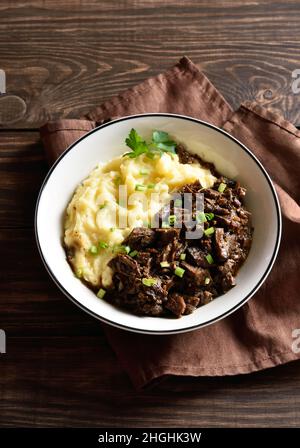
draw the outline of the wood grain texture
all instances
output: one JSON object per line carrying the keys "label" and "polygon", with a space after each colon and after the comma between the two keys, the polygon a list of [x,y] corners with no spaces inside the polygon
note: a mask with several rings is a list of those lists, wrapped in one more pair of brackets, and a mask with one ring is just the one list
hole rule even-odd
{"label": "wood grain texture", "polygon": [[8,352],[5,358],[0,358],[1,366],[1,384],[0,422],[1,426],[47,426],[142,427],[228,427],[285,426],[294,427],[299,425],[300,387],[299,362],[251,375],[210,379],[200,379],[186,378],[168,380],[151,390],[140,392],[134,391],[128,379],[122,374],[120,366],[114,355],[102,337],[75,337],[70,338],[60,337],[15,337],[9,338]]}
{"label": "wood grain texture", "polygon": [[299,1],[263,1],[257,2],[229,1],[139,1],[126,0],[86,1],[72,0],[60,2],[56,1],[11,2],[4,0],[0,6],[0,67],[7,72],[7,93],[17,95],[26,102],[27,109],[24,116],[11,126],[18,127],[36,127],[48,120],[60,117],[79,117],[104,100],[174,64],[184,54],[190,56],[218,87],[233,106],[237,108],[241,101],[251,99],[279,110],[291,121],[300,124],[299,95],[292,94],[292,71],[300,66],[300,43],[298,33],[300,22],[300,5]]}
{"label": "wood grain texture", "polygon": [[251,375],[212,379],[170,378],[151,390],[140,392],[134,390],[105,339],[98,322],[77,308],[63,296],[50,279],[39,258],[34,238],[33,217],[37,194],[47,169],[36,128],[46,120],[61,117],[77,117],[84,114],[107,98],[169,67],[184,54],[190,56],[217,86],[235,108],[243,99],[253,99],[280,110],[291,121],[300,124],[299,96],[291,93],[291,70],[300,67],[300,42],[297,36],[300,23],[300,5],[298,1],[208,1],[188,0],[183,2],[167,0],[81,1],[77,0],[15,1],[2,0],[0,4],[0,69],[5,69],[7,77],[7,93],[25,100],[26,106],[17,122],[11,119],[12,108],[0,96],[0,227],[0,327],[7,332],[7,353],[0,356],[0,426],[59,426],[185,427],[300,426],[300,361]]}

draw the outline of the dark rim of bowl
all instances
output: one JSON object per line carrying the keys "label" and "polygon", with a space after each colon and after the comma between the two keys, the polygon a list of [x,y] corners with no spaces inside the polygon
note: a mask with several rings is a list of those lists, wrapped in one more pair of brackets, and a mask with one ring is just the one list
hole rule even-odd
{"label": "dark rim of bowl", "polygon": [[[167,113],[149,113],[145,114],[138,114],[124,117],[108,122],[96,127],[77,140],[62,153],[52,166],[46,176],[41,187],[37,200],[35,211],[34,224],[36,241],[41,258],[51,278],[63,293],[80,308],[97,319],[103,322],[124,330],[145,334],[160,335],[182,333],[192,331],[214,323],[229,315],[239,308],[251,298],[264,282],[269,274],[274,263],[279,249],[282,229],[281,211],[278,198],[274,187],[270,177],[261,163],[251,151],[237,139],[229,134],[225,131],[207,122],[183,115]],[[76,298],[71,295],[57,279],[48,264],[43,254],[39,239],[37,224],[37,218],[40,200],[44,189],[51,175],[55,168],[70,150],[80,142],[98,130],[115,124],[122,121],[145,117],[152,117],[154,116],[162,116],[191,121],[208,127],[222,134],[233,141],[254,160],[265,177],[268,183],[273,196],[275,207],[277,214],[277,230],[276,241],[271,259],[265,271],[253,289],[237,304],[229,310],[218,316],[205,322],[181,329],[161,331],[139,329],[117,323],[99,315],[82,305]]]}

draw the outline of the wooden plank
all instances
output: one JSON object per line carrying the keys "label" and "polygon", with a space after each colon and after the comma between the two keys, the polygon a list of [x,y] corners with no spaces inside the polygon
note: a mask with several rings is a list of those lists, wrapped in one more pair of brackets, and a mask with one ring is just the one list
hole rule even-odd
{"label": "wooden plank", "polygon": [[68,427],[73,426],[116,427],[205,427],[282,426],[295,427],[299,425],[300,396],[298,392],[300,385],[300,362],[251,375],[213,379],[195,379],[187,378],[166,380],[154,389],[143,392],[134,391],[128,379],[123,373],[114,355],[105,342],[97,337],[34,338],[8,337],[7,355],[0,355],[1,372],[0,379],[0,426],[17,426]]}
{"label": "wooden plank", "polygon": [[51,336],[98,335],[102,336],[101,323],[82,311],[61,293],[50,278],[43,265],[38,253],[32,229],[0,229],[0,245],[1,249],[0,266],[1,277],[0,300],[0,327],[6,331],[12,336],[36,336],[47,335]]}
{"label": "wooden plank", "polygon": [[39,132],[12,132],[0,131],[0,227],[10,228],[17,227],[32,227],[33,223],[34,209],[39,189],[46,174],[48,169],[39,139]]}
{"label": "wooden plank", "polygon": [[167,0],[138,2],[130,0],[80,2],[80,0],[54,1],[12,2],[5,0],[0,4],[0,64],[7,76],[7,92],[23,99],[27,106],[23,116],[21,104],[11,107],[19,107],[19,120],[12,124],[10,113],[5,119],[5,112],[9,110],[7,98],[0,100],[0,114],[3,126],[35,128],[48,120],[60,117],[79,117],[104,100],[174,64],[182,54],[186,54],[191,57],[216,85],[235,108],[245,99],[257,100],[261,103],[279,109],[292,122],[300,124],[299,96],[292,93],[292,71],[300,66],[298,30],[300,23],[300,5],[298,1],[258,2],[226,1],[200,1],[175,2]]}

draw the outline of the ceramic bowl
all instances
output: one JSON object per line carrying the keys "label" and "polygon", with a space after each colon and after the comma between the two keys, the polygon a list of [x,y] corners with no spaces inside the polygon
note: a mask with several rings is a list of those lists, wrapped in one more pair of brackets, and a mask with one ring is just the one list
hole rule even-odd
{"label": "ceramic bowl", "polygon": [[[129,331],[152,334],[166,334],[190,331],[211,324],[235,311],[254,295],[268,276],[277,255],[281,234],[281,216],[279,203],[272,181],[263,166],[248,148],[224,131],[210,124],[185,116],[169,114],[144,114],[125,117],[105,124],[91,131],[70,146],[51,168],[41,188],[37,203],[35,219],[36,240],[41,257],[51,277],[68,298],[85,311],[104,322]],[[252,214],[252,222],[254,229],[253,242],[248,258],[237,274],[237,285],[227,293],[217,298],[210,303],[197,309],[194,313],[179,318],[153,317],[141,317],[120,309],[100,299],[79,280],[74,275],[67,261],[62,243],[63,233],[63,219],[66,207],[79,183],[86,178],[99,161],[106,162],[126,151],[124,141],[131,128],[135,128],[144,138],[150,136],[153,129],[163,130],[171,134],[173,138],[185,143],[189,150],[198,154],[207,161],[214,163],[218,171],[231,178],[239,180],[241,184],[247,188],[246,206]]]}

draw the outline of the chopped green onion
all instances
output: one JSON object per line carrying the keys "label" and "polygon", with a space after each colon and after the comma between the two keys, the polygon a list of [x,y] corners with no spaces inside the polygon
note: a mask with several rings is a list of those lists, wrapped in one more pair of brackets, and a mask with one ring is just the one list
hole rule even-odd
{"label": "chopped green onion", "polygon": [[143,175],[148,175],[149,174],[149,170],[145,169],[141,169],[139,173],[139,174],[145,176]]}
{"label": "chopped green onion", "polygon": [[206,285],[208,285],[210,282],[210,278],[208,277],[206,277],[204,283]]}
{"label": "chopped green onion", "polygon": [[176,267],[175,272],[174,270],[175,275],[176,275],[181,278],[182,278],[185,272],[185,270],[184,269],[180,267]]}
{"label": "chopped green onion", "polygon": [[204,234],[207,236],[211,235],[213,234],[215,230],[214,227],[209,227],[208,229],[204,230]]}
{"label": "chopped green onion", "polygon": [[155,184],[153,183],[151,183],[147,185],[147,188],[150,189],[154,189],[155,188]]}
{"label": "chopped green onion", "polygon": [[182,205],[182,200],[180,199],[176,199],[174,202],[174,206],[177,207],[181,207]]}
{"label": "chopped green onion", "polygon": [[133,251],[128,254],[132,257],[136,257],[134,256],[138,255],[138,251],[136,250]]}
{"label": "chopped green onion", "polygon": [[135,190],[138,191],[145,191],[147,188],[147,186],[141,184],[137,184],[135,187]]}
{"label": "chopped green onion", "polygon": [[199,212],[197,215],[196,219],[198,223],[201,223],[199,224],[206,222],[207,220],[204,212]]}
{"label": "chopped green onion", "polygon": [[169,267],[171,265],[166,261],[164,261],[160,263],[160,266],[163,268]]}
{"label": "chopped green onion", "polygon": [[105,296],[106,292],[104,289],[100,288],[97,294],[97,297],[101,299]]}
{"label": "chopped green onion", "polygon": [[212,220],[214,217],[215,216],[214,213],[205,213],[205,217],[206,217],[208,221]]}
{"label": "chopped green onion", "polygon": [[129,254],[131,250],[130,247],[131,246],[122,246],[126,254]]}
{"label": "chopped green onion", "polygon": [[183,260],[183,262],[186,258],[186,254],[184,253],[180,255],[180,260]]}
{"label": "chopped green onion", "polygon": [[92,245],[89,250],[89,252],[93,255],[94,255],[98,254],[98,250],[97,246],[93,245]]}
{"label": "chopped green onion", "polygon": [[169,228],[170,226],[169,227],[169,223],[165,222],[162,222],[161,227],[164,228]]}
{"label": "chopped green onion", "polygon": [[110,230],[110,232],[114,232],[115,230],[115,228],[111,227]]}
{"label": "chopped green onion", "polygon": [[143,278],[142,281],[143,285],[150,287],[151,286],[155,285],[157,281],[155,278]]}
{"label": "chopped green onion", "polygon": [[221,193],[223,193],[225,190],[227,186],[225,183],[221,182],[218,188],[218,191]]}
{"label": "chopped green onion", "polygon": [[103,209],[105,206],[106,208],[107,202],[106,200],[104,203],[99,206],[99,209]]}
{"label": "chopped green onion", "polygon": [[168,217],[168,221],[170,225],[174,225],[176,223],[177,219],[176,215],[171,215]]}
{"label": "chopped green onion", "polygon": [[80,268],[78,268],[75,273],[75,274],[77,278],[81,278],[83,274],[83,270]]}
{"label": "chopped green onion", "polygon": [[206,259],[209,264],[213,264],[214,262],[213,258],[211,254],[209,254],[205,256]]}
{"label": "chopped green onion", "polygon": [[99,241],[98,246],[99,248],[103,249],[108,248],[108,243],[107,243],[103,241]]}

